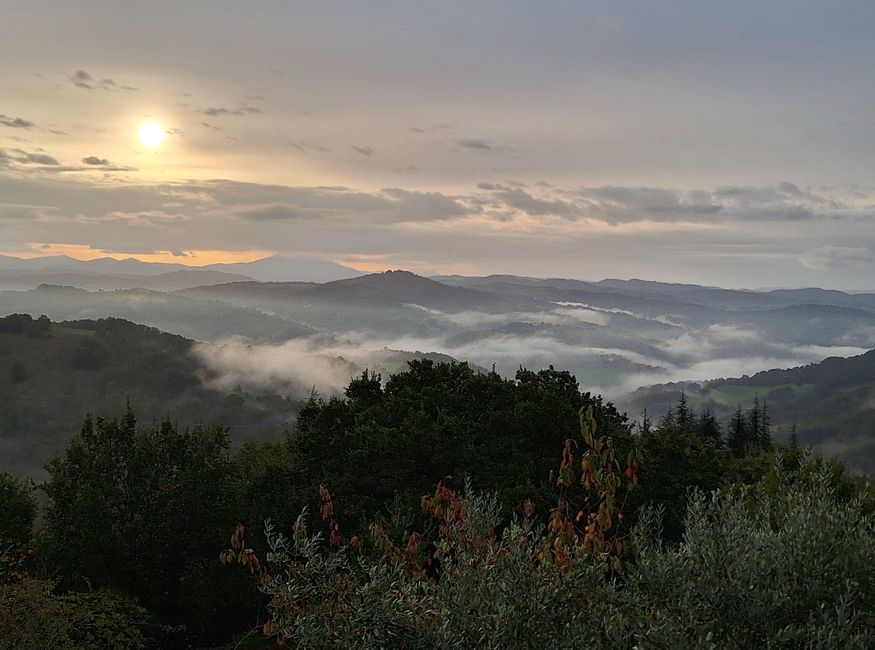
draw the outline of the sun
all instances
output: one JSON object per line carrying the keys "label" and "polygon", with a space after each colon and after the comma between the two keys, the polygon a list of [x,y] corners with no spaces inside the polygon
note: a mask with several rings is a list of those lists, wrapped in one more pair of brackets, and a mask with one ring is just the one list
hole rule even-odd
{"label": "sun", "polygon": [[156,122],[150,121],[142,124],[139,129],[138,134],[139,139],[142,144],[149,149],[155,149],[161,144],[165,137],[165,133],[161,126]]}

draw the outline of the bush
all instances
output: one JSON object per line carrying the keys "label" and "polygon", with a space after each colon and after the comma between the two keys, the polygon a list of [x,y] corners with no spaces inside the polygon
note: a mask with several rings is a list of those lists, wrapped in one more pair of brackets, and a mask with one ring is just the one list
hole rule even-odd
{"label": "bush", "polygon": [[6,473],[0,473],[0,549],[8,546],[21,547],[29,542],[37,509],[32,486],[29,482],[22,479],[18,479]]}
{"label": "bush", "polygon": [[146,640],[141,630],[147,619],[146,611],[129,598],[107,590],[100,590],[91,592],[73,593],[61,597],[60,601],[69,607],[73,614],[73,621],[69,635],[78,650],[103,650],[109,648],[121,650],[141,650],[146,647]]}
{"label": "bush", "polygon": [[129,599],[105,590],[75,594],[59,597],[53,595],[54,583],[25,577],[22,581],[0,586],[0,650],[32,650],[46,648],[68,650],[141,650],[147,646],[139,627],[146,619],[145,611]]}
{"label": "bush", "polygon": [[779,470],[773,475],[783,481],[773,490],[763,484],[741,490],[693,494],[689,501],[683,542],[674,548],[661,544],[657,517],[643,517],[636,541],[636,562],[627,566],[624,594],[626,613],[634,623],[634,635],[641,647],[706,648],[875,648],[875,524],[870,516],[862,514],[859,501],[838,501],[829,472],[806,473],[803,469],[792,482]]}
{"label": "bush", "polygon": [[413,534],[404,546],[393,545],[379,528],[372,529],[373,552],[363,552],[357,539],[345,544],[308,533],[303,514],[289,539],[267,527],[270,549],[265,566],[244,546],[241,530],[223,560],[238,558],[260,576],[262,590],[271,597],[271,618],[264,631],[286,637],[294,647],[425,648],[679,648],[875,648],[875,521],[861,510],[860,501],[837,498],[831,474],[804,458],[801,467],[789,473],[777,466],[767,484],[690,495],[683,539],[675,546],[663,544],[658,514],[646,509],[632,539],[634,556],[605,572],[591,556],[573,553],[569,562],[556,562],[555,539],[528,519],[509,523],[500,535],[501,511],[495,499],[474,494],[444,502],[442,533],[430,551],[425,540]]}

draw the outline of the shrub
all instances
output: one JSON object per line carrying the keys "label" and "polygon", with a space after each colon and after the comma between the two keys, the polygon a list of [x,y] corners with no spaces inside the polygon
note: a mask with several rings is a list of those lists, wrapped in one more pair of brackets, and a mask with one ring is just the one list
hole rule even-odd
{"label": "shrub", "polygon": [[781,482],[769,490],[764,482],[751,488],[710,493],[694,492],[689,499],[683,542],[675,548],[661,544],[657,517],[643,517],[636,538],[636,561],[626,566],[625,613],[634,623],[634,635],[641,647],[704,648],[875,648],[875,524],[870,516],[861,513],[860,502],[837,500],[829,472],[807,473],[802,469],[791,481],[786,473],[776,470],[772,478]]}

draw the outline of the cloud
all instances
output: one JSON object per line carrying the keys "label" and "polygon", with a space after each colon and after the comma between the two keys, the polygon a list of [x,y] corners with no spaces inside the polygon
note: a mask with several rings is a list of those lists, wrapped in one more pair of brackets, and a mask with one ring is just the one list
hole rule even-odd
{"label": "cloud", "polygon": [[522,189],[515,188],[513,189],[499,189],[495,196],[505,204],[530,216],[556,215],[574,218],[581,216],[581,209],[565,201],[554,199],[547,200],[536,198]]}
{"label": "cloud", "polygon": [[103,158],[100,158],[96,156],[88,156],[83,158],[82,159],[82,163],[88,165],[96,165],[107,166],[110,164],[108,160]]}
{"label": "cloud", "polygon": [[305,141],[297,141],[295,142],[288,142],[289,146],[303,153],[314,152],[325,153],[331,151],[331,149],[327,147],[310,143]]}
{"label": "cloud", "polygon": [[[700,284],[725,284],[728,277],[738,287],[824,285],[864,290],[873,288],[866,277],[835,252],[805,255],[808,266],[800,266],[800,253],[829,245],[837,249],[866,247],[871,250],[871,227],[875,192],[864,188],[762,188],[736,188],[724,197],[725,189],[687,190],[652,188],[511,186],[508,182],[484,183],[478,188],[454,193],[425,191],[403,185],[368,191],[348,187],[288,186],[217,180],[168,183],[109,183],[100,176],[122,168],[80,163],[72,166],[39,164],[8,147],[0,163],[0,203],[39,206],[44,218],[12,232],[1,233],[8,251],[28,241],[90,243],[102,247],[122,247],[133,238],[161,251],[171,247],[227,249],[230,240],[242,248],[291,252],[305,251],[333,257],[382,255],[387,268],[407,268],[424,273],[514,273],[522,275],[590,278],[609,277],[645,277],[673,281],[694,276]],[[788,222],[760,205],[778,201],[789,207],[798,201],[812,207],[805,229],[788,236]],[[179,220],[142,219],[143,214],[188,215],[184,228]],[[59,174],[88,175],[88,180],[66,181]],[[54,151],[27,150],[56,160]],[[120,214],[133,215],[123,227]],[[702,210],[707,205],[720,205],[720,210]],[[810,268],[827,266],[829,273]]]}
{"label": "cloud", "polygon": [[47,154],[40,152],[30,152],[19,149],[11,150],[14,155],[10,156],[5,153],[7,160],[11,160],[19,163],[49,166],[59,166],[60,162],[55,158]]}
{"label": "cloud", "polygon": [[237,386],[244,386],[249,390],[282,394],[299,399],[307,397],[314,388],[321,394],[341,394],[350,381],[366,368],[385,377],[392,372],[397,372],[403,364],[403,360],[423,353],[400,354],[398,350],[350,343],[340,343],[324,337],[292,339],[282,344],[254,345],[238,340],[230,340],[217,344],[194,344],[192,352],[205,366],[203,382],[214,389],[230,392]]}
{"label": "cloud", "polygon": [[260,114],[263,112],[260,108],[249,106],[245,104],[241,104],[238,108],[214,107],[210,107],[203,110],[202,113],[209,116],[240,116],[256,114]]}
{"label": "cloud", "polygon": [[269,192],[260,191],[258,186],[250,186],[252,198],[269,197],[272,201],[238,205],[231,210],[234,217],[247,221],[275,221],[311,219],[358,222],[370,220],[383,223],[429,221],[457,218],[468,214],[470,210],[459,198],[441,193],[411,191],[394,188],[387,188],[378,193],[365,193],[342,188],[276,188]]}
{"label": "cloud", "polygon": [[420,134],[444,130],[451,130],[455,128],[455,124],[451,122],[444,122],[430,125],[425,127],[413,126],[408,127],[407,130],[413,133]]}
{"label": "cloud", "polygon": [[463,138],[455,140],[455,146],[461,149],[471,150],[486,153],[497,153],[506,152],[510,150],[507,146],[497,145],[486,139],[478,138]]}
{"label": "cloud", "polygon": [[71,74],[67,78],[74,86],[89,90],[95,90],[97,89],[114,92],[132,92],[138,90],[130,86],[117,84],[112,78],[107,78],[95,79],[87,71],[80,69]]}
{"label": "cloud", "polygon": [[19,117],[12,117],[0,114],[0,125],[12,128],[30,129],[36,127],[35,123]]}
{"label": "cloud", "polygon": [[875,262],[875,255],[869,248],[860,247],[827,245],[804,251],[799,257],[799,262],[807,268],[818,271],[825,271],[837,266],[849,266],[853,267],[870,266]]}
{"label": "cloud", "polygon": [[372,147],[368,146],[352,146],[351,150],[357,153],[367,157],[373,156],[376,152]]}

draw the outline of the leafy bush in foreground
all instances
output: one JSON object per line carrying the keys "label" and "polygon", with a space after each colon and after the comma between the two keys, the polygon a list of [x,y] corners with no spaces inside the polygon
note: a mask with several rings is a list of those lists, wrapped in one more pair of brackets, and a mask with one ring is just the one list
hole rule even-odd
{"label": "leafy bush in foreground", "polygon": [[0,586],[0,650],[31,650],[40,649],[67,650],[102,650],[106,648],[117,650],[141,650],[147,646],[140,628],[147,619],[146,612],[128,598],[109,591],[103,590],[58,597],[53,594],[54,585],[49,581],[26,578]]}
{"label": "leafy bush in foreground", "polygon": [[264,629],[287,639],[294,647],[425,648],[794,648],[867,648],[875,646],[875,525],[871,516],[861,513],[859,501],[837,500],[828,474],[802,471],[776,491],[761,484],[748,488],[690,495],[683,540],[675,547],[662,544],[658,512],[644,514],[632,538],[634,555],[617,570],[603,571],[588,557],[573,556],[567,563],[556,563],[548,552],[550,533],[527,519],[510,523],[499,533],[501,511],[494,498],[471,494],[457,500],[455,516],[438,542],[439,567],[431,571],[422,563],[415,535],[404,548],[374,540],[378,551],[362,553],[359,539],[326,551],[321,535],[308,533],[303,514],[289,539],[267,526],[271,551],[264,566],[237,540],[244,562],[261,576],[261,589],[271,597],[272,619]]}

